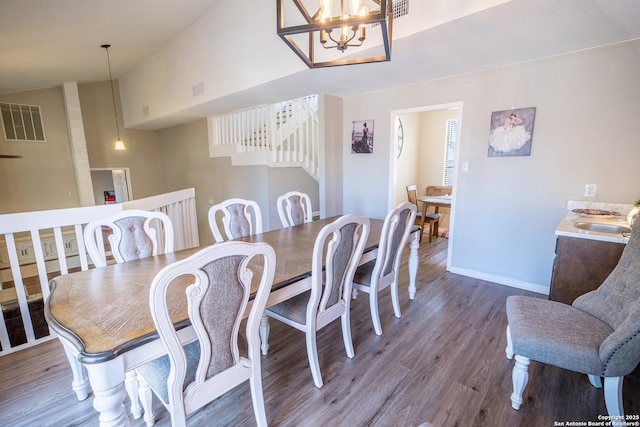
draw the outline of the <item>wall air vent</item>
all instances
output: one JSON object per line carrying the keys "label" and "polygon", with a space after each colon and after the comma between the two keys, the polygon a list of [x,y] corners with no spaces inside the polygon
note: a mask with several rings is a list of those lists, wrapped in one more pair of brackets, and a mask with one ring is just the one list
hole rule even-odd
{"label": "wall air vent", "polygon": [[[393,18],[394,20],[398,18],[409,14],[409,0],[393,0],[392,2]],[[375,28],[380,23],[375,23],[370,26]]]}
{"label": "wall air vent", "polygon": [[6,141],[16,141],[45,142],[45,137],[40,108],[39,106],[25,105],[4,103],[0,103],[0,114],[2,118],[3,128]]}
{"label": "wall air vent", "polygon": [[203,93],[204,91],[203,84],[202,82],[192,87],[193,98],[194,97],[204,94]]}
{"label": "wall air vent", "polygon": [[402,16],[404,16],[408,14],[409,10],[409,0],[395,0],[392,2],[393,14],[393,18],[396,19]]}

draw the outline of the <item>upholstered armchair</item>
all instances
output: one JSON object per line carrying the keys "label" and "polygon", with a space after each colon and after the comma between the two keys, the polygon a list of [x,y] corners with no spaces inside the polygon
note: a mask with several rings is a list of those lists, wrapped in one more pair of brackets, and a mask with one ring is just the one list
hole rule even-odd
{"label": "upholstered armchair", "polygon": [[515,365],[513,369],[513,391],[511,398],[513,408],[519,409],[523,401],[522,394],[528,380],[528,366],[531,360],[586,374],[594,387],[602,387],[601,378],[604,378],[604,394],[607,411],[611,417],[624,415],[622,393],[623,380],[640,362],[640,220],[633,225],[631,236],[616,267],[598,288],[577,298],[571,305],[539,298],[523,296],[511,296],[507,298],[506,307],[508,321],[506,354],[509,359],[515,357]]}

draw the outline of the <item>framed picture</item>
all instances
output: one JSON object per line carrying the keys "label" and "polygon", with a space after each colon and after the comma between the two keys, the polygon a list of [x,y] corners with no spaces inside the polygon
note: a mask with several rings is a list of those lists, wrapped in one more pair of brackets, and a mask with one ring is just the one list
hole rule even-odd
{"label": "framed picture", "polygon": [[515,156],[526,156],[530,155],[535,111],[535,107],[516,109],[492,112],[491,118],[488,153],[488,157]]}
{"label": "framed picture", "polygon": [[105,204],[115,204],[116,202],[115,190],[105,190],[104,192],[103,190]]}
{"label": "framed picture", "polygon": [[353,121],[351,153],[373,153],[374,120],[362,120],[360,121]]}

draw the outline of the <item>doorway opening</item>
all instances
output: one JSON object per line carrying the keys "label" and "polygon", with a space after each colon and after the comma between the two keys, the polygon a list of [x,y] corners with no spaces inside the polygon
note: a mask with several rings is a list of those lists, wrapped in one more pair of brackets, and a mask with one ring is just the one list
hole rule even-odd
{"label": "doorway opening", "polygon": [[90,168],[95,204],[96,205],[127,202],[133,198],[131,186],[130,173],[129,168]]}
{"label": "doorway opening", "polygon": [[[418,187],[418,196],[425,196],[427,186],[451,186],[451,208],[448,212],[441,210],[438,238],[448,238],[447,259],[447,269],[449,269],[453,244],[456,191],[456,181],[458,174],[459,152],[459,138],[462,120],[462,102],[427,106],[391,111],[392,139],[390,161],[390,198],[389,202],[390,208],[408,200],[406,186],[414,184]],[[456,124],[456,131],[451,134],[451,124],[454,120]]]}

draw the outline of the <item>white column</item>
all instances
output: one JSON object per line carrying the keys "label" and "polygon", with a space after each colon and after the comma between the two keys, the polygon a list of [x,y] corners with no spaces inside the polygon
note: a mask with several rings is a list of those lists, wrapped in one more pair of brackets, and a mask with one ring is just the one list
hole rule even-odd
{"label": "white column", "polygon": [[93,206],[95,203],[92,185],[89,162],[78,90],[77,82],[67,82],[62,85],[62,90],[65,106],[70,145],[76,178],[79,202],[81,206]]}

